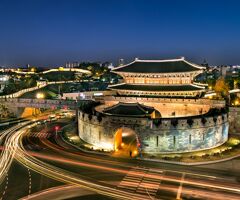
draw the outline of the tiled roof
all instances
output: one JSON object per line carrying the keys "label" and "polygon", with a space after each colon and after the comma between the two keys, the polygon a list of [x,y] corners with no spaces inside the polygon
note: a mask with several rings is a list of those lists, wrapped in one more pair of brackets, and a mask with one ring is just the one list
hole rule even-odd
{"label": "tiled roof", "polygon": [[123,103],[121,102],[111,107],[107,108],[103,110],[103,113],[112,115],[125,116],[149,116],[155,110],[153,107],[149,107],[138,103]]}
{"label": "tiled roof", "polygon": [[143,84],[145,85],[133,84],[117,84],[119,85],[115,85],[109,86],[109,89],[124,90],[129,90],[146,91],[189,91],[204,90],[204,87],[200,87],[192,84],[186,85],[151,85]]}
{"label": "tiled roof", "polygon": [[163,60],[136,60],[131,63],[121,66],[117,67],[112,70],[112,72],[124,72],[143,73],[163,73],[186,72],[197,71],[205,69],[205,67],[195,64],[191,63],[187,61],[183,58],[179,59]]}

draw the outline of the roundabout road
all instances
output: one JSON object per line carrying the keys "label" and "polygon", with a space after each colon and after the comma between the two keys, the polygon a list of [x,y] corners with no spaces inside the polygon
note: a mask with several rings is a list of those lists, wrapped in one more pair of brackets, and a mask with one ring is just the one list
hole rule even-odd
{"label": "roundabout road", "polygon": [[[83,194],[88,195],[94,193],[94,199],[106,199],[107,197],[119,199],[221,199],[239,199],[240,192],[239,183],[236,179],[234,174],[227,170],[208,167],[204,166],[198,167],[189,167],[143,161],[132,159],[132,160],[84,153],[61,141],[61,138],[55,136],[54,125],[63,126],[69,123],[69,119],[64,119],[47,125],[38,125],[31,128],[27,127],[18,131],[12,131],[5,140],[2,153],[8,151],[12,160],[8,166],[8,184],[12,183],[13,177],[22,177],[26,183],[17,187],[13,184],[8,186],[4,194],[3,199],[14,199],[14,197],[6,198],[12,193],[19,194],[16,199],[30,195],[31,199],[39,199],[39,195],[44,195],[44,199],[51,197],[51,199],[56,195],[55,197],[66,199],[68,194],[74,194],[70,198],[80,196],[76,199],[84,199]],[[59,193],[57,189],[63,187],[65,192]],[[82,187],[82,193],[76,192],[78,187]],[[13,168],[26,170],[21,173]],[[14,190],[20,190],[25,191],[20,194]],[[6,185],[6,175],[2,185]],[[41,184],[46,185],[42,188]]]}

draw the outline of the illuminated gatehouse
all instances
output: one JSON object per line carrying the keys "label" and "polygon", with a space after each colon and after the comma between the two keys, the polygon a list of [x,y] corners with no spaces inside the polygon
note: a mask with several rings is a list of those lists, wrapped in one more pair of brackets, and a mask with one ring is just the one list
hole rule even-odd
{"label": "illuminated gatehouse", "polygon": [[194,82],[196,76],[204,72],[205,67],[197,65],[185,60],[183,57],[179,59],[163,60],[141,60],[137,59],[129,64],[114,68],[112,72],[119,75],[124,79],[121,83],[108,86],[113,94],[95,98],[95,101],[100,102],[100,105],[95,106],[92,113],[85,113],[79,110],[79,134],[82,140],[92,145],[96,148],[110,150],[114,151],[120,149],[123,139],[124,133],[129,132],[135,134],[137,142],[136,143],[138,151],[149,154],[160,153],[185,152],[211,148],[223,144],[228,138],[228,119],[225,107],[225,101],[208,99],[203,97],[206,91],[204,84]]}
{"label": "illuminated gatehouse", "polygon": [[112,70],[114,73],[118,74],[124,78],[124,82],[117,85],[110,86],[109,88],[116,91],[122,95],[132,95],[137,96],[141,95],[148,96],[175,97],[200,97],[205,91],[205,87],[198,85],[194,83],[194,77],[202,73],[205,68],[191,63],[181,58],[182,59],[164,60],[139,60],[137,59],[133,62],[129,64],[122,66],[116,68]]}

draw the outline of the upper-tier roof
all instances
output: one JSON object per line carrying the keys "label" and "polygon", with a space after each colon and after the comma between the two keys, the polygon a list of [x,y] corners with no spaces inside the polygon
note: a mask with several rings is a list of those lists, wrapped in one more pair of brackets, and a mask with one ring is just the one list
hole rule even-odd
{"label": "upper-tier roof", "polygon": [[136,59],[132,62],[128,64],[114,68],[112,71],[117,73],[118,72],[124,72],[143,73],[170,73],[183,72],[187,72],[203,70],[206,68],[204,67],[187,61],[183,58],[179,58],[181,59],[158,60],[142,60]]}

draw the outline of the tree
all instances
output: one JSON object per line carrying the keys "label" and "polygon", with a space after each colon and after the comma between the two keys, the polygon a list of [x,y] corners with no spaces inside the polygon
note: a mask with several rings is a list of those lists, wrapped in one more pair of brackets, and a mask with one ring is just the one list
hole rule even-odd
{"label": "tree", "polygon": [[220,77],[216,82],[214,89],[218,97],[228,97],[229,93],[229,86],[225,81],[223,77]]}

